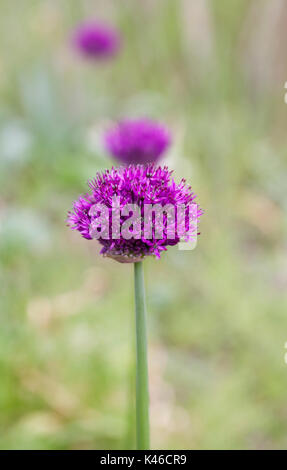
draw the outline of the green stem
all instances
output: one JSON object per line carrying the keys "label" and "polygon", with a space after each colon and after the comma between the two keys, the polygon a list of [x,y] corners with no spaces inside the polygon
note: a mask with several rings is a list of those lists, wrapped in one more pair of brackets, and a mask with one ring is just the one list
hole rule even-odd
{"label": "green stem", "polygon": [[143,269],[143,263],[141,262],[134,263],[135,283],[135,302],[136,324],[136,349],[137,353],[136,372],[136,407],[137,449],[148,450],[149,448],[149,403],[148,380],[147,344],[146,318],[145,295]]}

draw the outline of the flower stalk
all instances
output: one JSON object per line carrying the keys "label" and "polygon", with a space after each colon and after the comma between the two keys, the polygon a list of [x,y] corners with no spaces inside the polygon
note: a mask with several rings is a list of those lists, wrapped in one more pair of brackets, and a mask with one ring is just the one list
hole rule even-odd
{"label": "flower stalk", "polygon": [[136,330],[136,434],[137,450],[149,450],[149,402],[148,379],[147,339],[146,315],[145,294],[143,268],[143,261],[134,263],[135,287],[135,308]]}

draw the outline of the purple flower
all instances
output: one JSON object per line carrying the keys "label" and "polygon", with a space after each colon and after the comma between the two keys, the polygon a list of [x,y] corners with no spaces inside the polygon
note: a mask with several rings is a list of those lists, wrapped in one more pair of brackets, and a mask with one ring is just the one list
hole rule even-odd
{"label": "purple flower", "polygon": [[159,159],[170,145],[170,135],[166,128],[148,119],[141,119],[137,120],[128,120],[118,123],[115,127],[108,131],[105,137],[105,145],[108,152],[112,154],[115,158],[117,160],[124,164],[142,164],[153,163],[159,160]]}
{"label": "purple flower", "polygon": [[[184,235],[184,240],[189,240],[197,236],[197,221],[203,212],[195,201],[196,196],[183,178],[177,185],[172,177],[172,172],[166,167],[159,167],[151,165],[132,165],[125,167],[113,168],[97,174],[95,178],[89,181],[90,192],[82,196],[74,203],[73,211],[68,213],[68,226],[79,231],[83,237],[89,240],[97,238],[102,247],[101,253],[122,262],[137,262],[149,255],[155,255],[159,258],[162,252],[169,246],[178,244]],[[131,204],[137,208],[138,212],[137,218],[129,225],[131,215],[130,208]],[[151,207],[160,209],[161,221],[151,212],[145,210]],[[190,223],[189,210],[191,206],[196,209],[193,214],[193,223]],[[176,219],[172,219],[173,211],[165,213],[166,208],[174,208],[177,215]],[[180,216],[179,207],[184,208]],[[156,233],[160,225],[162,232]]]}
{"label": "purple flower", "polygon": [[85,57],[92,59],[105,59],[114,56],[118,52],[120,45],[120,38],[118,32],[102,24],[92,23],[81,25],[76,31],[74,35],[74,45]]}

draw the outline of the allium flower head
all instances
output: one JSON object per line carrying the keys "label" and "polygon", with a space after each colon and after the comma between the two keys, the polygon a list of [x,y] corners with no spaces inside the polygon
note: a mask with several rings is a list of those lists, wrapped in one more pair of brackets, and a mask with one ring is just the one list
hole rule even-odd
{"label": "allium flower head", "polygon": [[127,120],[120,122],[113,128],[108,131],[105,137],[105,144],[107,151],[115,157],[115,159],[124,164],[144,164],[157,162],[170,145],[170,134],[164,126],[147,119],[140,119],[138,120]]}
{"label": "allium flower head", "polygon": [[88,58],[93,59],[104,59],[113,56],[118,52],[120,45],[120,38],[118,32],[102,24],[92,23],[81,25],[76,31],[74,35],[74,44],[78,51]]}
{"label": "allium flower head", "polygon": [[[168,214],[162,213],[162,231],[160,238],[156,232],[156,222],[152,213],[146,216],[146,207],[158,205],[158,207],[188,207],[191,203],[195,209],[194,219],[197,220],[203,212],[195,201],[196,196],[192,191],[191,187],[187,185],[184,179],[177,185],[172,177],[172,172],[166,167],[159,167],[151,165],[132,165],[125,167],[113,168],[97,174],[95,178],[89,182],[90,192],[80,197],[74,204],[72,212],[68,212],[68,225],[72,228],[78,230],[84,238],[90,240],[96,237],[102,246],[101,253],[122,262],[137,262],[149,255],[155,255],[159,258],[163,250],[170,246],[178,244],[180,240],[179,233],[185,233],[187,224],[190,220],[185,209],[181,217],[177,216],[175,234],[171,237],[172,223]],[[133,232],[130,236],[123,236],[124,228],[131,216],[129,206],[132,204],[138,208],[138,218],[128,229],[127,233]],[[101,229],[98,237],[93,236],[94,226],[98,227],[99,220],[106,224],[106,233]],[[120,229],[115,236],[114,227],[114,220],[118,221]],[[106,207],[108,212],[102,213],[97,208]],[[197,233],[191,231],[191,236],[195,236]],[[145,229],[150,232],[148,237]],[[154,221],[154,227],[149,225]],[[116,206],[113,204],[116,199]]]}

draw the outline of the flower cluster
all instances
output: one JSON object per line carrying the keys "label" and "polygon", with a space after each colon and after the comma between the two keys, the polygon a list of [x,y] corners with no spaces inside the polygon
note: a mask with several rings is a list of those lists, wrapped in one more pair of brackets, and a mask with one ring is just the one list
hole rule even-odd
{"label": "flower cluster", "polygon": [[[158,204],[162,206],[171,205],[175,207],[182,205],[186,206],[193,204],[196,208],[195,218],[198,219],[203,212],[195,202],[196,196],[183,178],[178,185],[172,177],[172,172],[166,167],[159,167],[152,164],[148,165],[130,165],[125,167],[113,168],[97,174],[95,178],[89,182],[90,192],[79,198],[74,204],[73,211],[68,213],[68,225],[72,228],[78,230],[85,239],[92,240],[91,229],[98,215],[90,210],[96,205],[103,205],[108,208],[110,215],[113,209],[113,198],[118,197],[120,210],[130,203],[138,206],[142,221],[146,204],[153,205]],[[160,239],[156,237],[153,229],[150,237],[147,239],[141,229],[139,236],[128,239],[124,238],[121,233],[117,239],[112,237],[112,222],[109,218],[108,238],[99,236],[98,240],[102,246],[101,253],[122,262],[136,262],[149,255],[155,255],[159,258],[162,251],[166,250],[168,246],[177,245],[180,241],[179,233],[185,233],[187,214],[181,219],[177,219],[177,225],[174,237],[169,237],[169,218],[165,215],[163,219],[163,231]],[[122,226],[129,217],[125,215],[120,215],[120,225]]]}
{"label": "flower cluster", "polygon": [[120,38],[118,32],[104,25],[100,24],[87,23],[89,24],[84,24],[79,27],[74,34],[74,44],[78,51],[88,58],[93,59],[105,59],[114,56],[118,52],[120,45]]}
{"label": "flower cluster", "polygon": [[105,144],[107,151],[123,164],[142,164],[153,163],[159,160],[170,144],[170,137],[169,133],[165,127],[147,119],[139,119],[137,120],[127,120],[120,122],[113,128],[108,131],[105,137]]}

